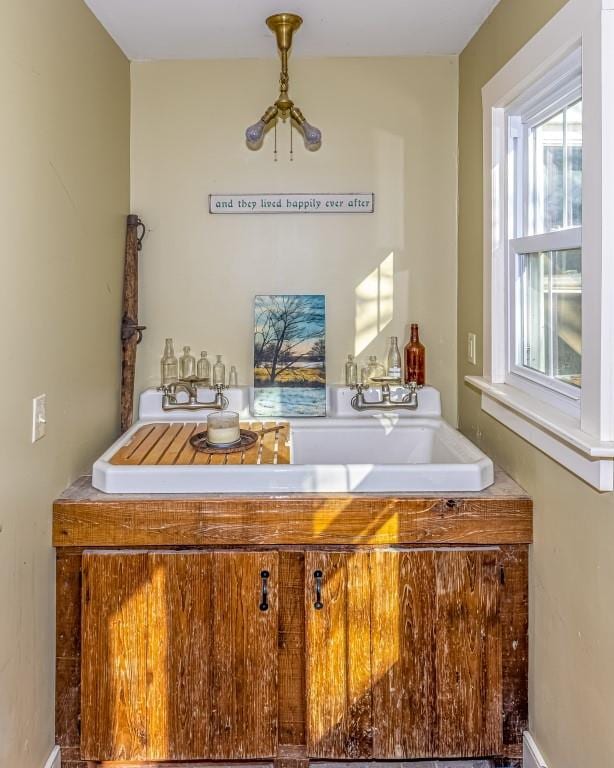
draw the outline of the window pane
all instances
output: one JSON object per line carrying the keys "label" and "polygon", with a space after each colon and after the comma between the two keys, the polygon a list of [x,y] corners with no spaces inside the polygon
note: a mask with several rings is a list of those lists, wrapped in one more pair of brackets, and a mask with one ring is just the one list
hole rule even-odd
{"label": "window pane", "polygon": [[581,249],[524,254],[519,256],[519,273],[517,306],[519,310],[517,364],[576,386],[581,387],[581,311],[582,297],[581,274]]}
{"label": "window pane", "polygon": [[567,142],[567,186],[568,196],[567,207],[568,226],[580,226],[582,222],[582,102],[580,101],[566,110]]}
{"label": "window pane", "polygon": [[533,233],[545,233],[572,226],[579,226],[582,222],[582,101],[578,102],[562,110],[531,130],[530,192],[533,208]]}
{"label": "window pane", "polygon": [[563,228],[564,222],[564,114],[561,112],[534,129],[535,155],[535,175],[534,179],[536,198],[536,213],[535,232],[546,232]]}

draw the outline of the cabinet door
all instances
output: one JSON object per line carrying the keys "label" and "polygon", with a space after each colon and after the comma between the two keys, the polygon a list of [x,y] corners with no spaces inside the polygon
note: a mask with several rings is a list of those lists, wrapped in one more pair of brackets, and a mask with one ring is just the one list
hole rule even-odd
{"label": "cabinet door", "polygon": [[[150,580],[148,666],[148,758],[156,760],[219,759],[239,759],[271,757],[275,754],[277,737],[277,553],[203,552],[197,553],[152,553],[149,558]],[[263,571],[267,573],[267,610],[261,610]]]}
{"label": "cabinet door", "polygon": [[499,618],[499,572],[497,552],[483,550],[435,551],[386,551],[372,553],[372,649],[374,758],[467,757],[499,754],[501,750],[501,630]]}
{"label": "cabinet door", "polygon": [[[94,761],[113,761],[265,758],[275,755],[277,739],[277,552],[160,552],[124,554],[117,552],[83,554],[82,696],[82,758]],[[262,610],[263,571],[267,573],[267,610]]]}
{"label": "cabinet door", "polygon": [[[347,758],[357,759],[372,757],[371,718],[370,607],[369,556],[367,552],[346,553],[326,552],[306,552],[305,557],[305,587],[307,690],[307,743],[309,756],[328,759]],[[318,600],[316,592],[318,583],[322,584]]]}
{"label": "cabinet door", "polygon": [[82,561],[82,651],[81,674],[81,753],[84,760],[142,760],[146,758],[146,709],[147,605],[148,577],[147,554],[84,553]]}

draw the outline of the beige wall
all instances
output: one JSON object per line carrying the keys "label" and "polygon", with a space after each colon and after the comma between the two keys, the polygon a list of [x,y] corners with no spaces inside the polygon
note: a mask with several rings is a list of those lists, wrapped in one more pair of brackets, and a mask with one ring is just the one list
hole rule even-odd
{"label": "beige wall", "polygon": [[[478,368],[465,363],[464,354],[459,354],[459,408],[461,429],[477,442],[533,496],[535,504],[535,537],[531,561],[530,727],[551,768],[577,768],[614,765],[614,741],[612,737],[612,718],[614,714],[614,586],[614,558],[611,551],[614,540],[614,500],[612,494],[600,494],[480,411],[480,397],[463,383],[463,376],[480,371],[481,353]],[[459,350],[466,349],[466,334],[472,330],[482,336],[482,183],[481,88],[563,4],[563,0],[503,0],[460,56],[459,153]]]}
{"label": "beige wall", "polygon": [[[116,433],[118,406],[118,339],[124,218],[129,206],[129,64],[80,0],[21,1],[3,2],[0,29],[0,90],[3,100],[0,134],[1,248],[0,314],[3,393],[0,403],[0,590],[2,594],[0,628],[0,767],[5,768],[41,768],[54,743],[54,557],[51,545],[51,504],[54,497],[90,464]],[[30,443],[32,397],[46,392],[48,401],[48,435],[35,445]]]}
{"label": "beige wall", "polygon": [[[143,257],[141,320],[149,327],[139,354],[137,389],[159,383],[159,361],[165,336],[173,336],[177,345],[190,344],[195,352],[223,353],[226,361],[237,365],[242,383],[247,383],[252,362],[253,296],[258,293],[321,292],[327,295],[327,351],[330,382],[340,382],[347,352],[385,354],[386,337],[394,333],[405,339],[409,321],[419,321],[428,351],[429,381],[441,388],[447,417],[456,420],[456,296],[457,58],[297,60],[291,63],[292,95],[310,119],[322,129],[325,141],[319,153],[306,153],[298,136],[294,163],[287,161],[288,126],[279,130],[280,158],[274,163],[272,134],[259,152],[249,152],[242,139],[245,126],[257,120],[274,96],[278,73],[277,60],[256,60],[133,63],[132,68],[132,204],[150,229]],[[208,193],[273,192],[376,192],[376,213],[369,215],[210,216],[207,212]]]}

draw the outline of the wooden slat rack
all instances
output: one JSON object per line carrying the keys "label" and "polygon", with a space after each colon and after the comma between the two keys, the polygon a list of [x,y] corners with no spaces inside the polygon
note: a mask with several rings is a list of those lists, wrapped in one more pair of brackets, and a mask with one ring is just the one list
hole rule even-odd
{"label": "wooden slat rack", "polygon": [[240,423],[240,428],[257,432],[262,429],[275,429],[262,435],[254,446],[242,452],[211,454],[197,451],[190,443],[190,439],[193,435],[206,429],[206,423],[189,423],[174,422],[148,424],[139,428],[124,445],[120,447],[110,460],[110,464],[127,466],[150,465],[265,465],[290,464],[290,439],[288,422],[244,422]]}

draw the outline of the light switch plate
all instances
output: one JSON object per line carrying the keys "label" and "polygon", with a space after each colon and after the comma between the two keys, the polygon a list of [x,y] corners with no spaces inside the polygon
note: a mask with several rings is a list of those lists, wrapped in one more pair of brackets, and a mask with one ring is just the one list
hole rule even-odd
{"label": "light switch plate", "polygon": [[32,443],[36,442],[46,435],[46,395],[43,394],[33,399],[32,404]]}
{"label": "light switch plate", "polygon": [[467,338],[467,361],[475,366],[477,363],[477,335],[474,333],[468,333]]}

